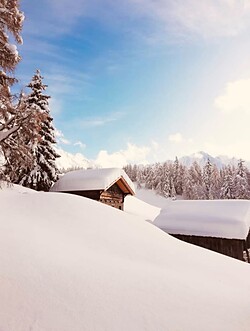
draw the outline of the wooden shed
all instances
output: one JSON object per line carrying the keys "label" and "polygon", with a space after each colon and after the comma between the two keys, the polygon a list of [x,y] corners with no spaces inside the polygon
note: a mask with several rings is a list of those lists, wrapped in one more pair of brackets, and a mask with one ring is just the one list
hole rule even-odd
{"label": "wooden shed", "polygon": [[114,207],[118,209],[123,210],[125,196],[129,194],[134,196],[135,192],[133,183],[122,169],[116,168],[106,168],[102,169],[92,169],[71,171],[62,176],[53,186],[50,191],[53,192],[63,192],[89,198],[98,201]]}
{"label": "wooden shed", "polygon": [[[169,204],[167,208],[162,210],[159,216],[155,219],[154,224],[169,234],[183,241],[241,260],[246,260],[250,263],[247,251],[249,244],[250,207],[250,201],[246,200],[213,200],[207,201],[203,200],[189,201],[181,200],[183,201],[174,201]],[[245,251],[245,258],[243,257]]]}

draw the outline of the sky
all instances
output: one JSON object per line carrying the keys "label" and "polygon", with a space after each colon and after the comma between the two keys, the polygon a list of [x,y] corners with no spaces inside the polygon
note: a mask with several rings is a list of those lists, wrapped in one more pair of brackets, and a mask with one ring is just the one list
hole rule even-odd
{"label": "sky", "polygon": [[87,158],[106,166],[119,165],[130,163],[148,163],[159,162],[197,152],[202,150],[213,155],[227,155],[250,160],[250,11],[250,0],[70,0],[40,0],[34,5],[30,0],[21,0],[21,8],[26,17],[22,33],[24,44],[18,48],[22,58],[15,73],[19,81],[19,88],[23,88],[28,84],[36,69],[40,69],[48,88],[46,92],[51,96],[50,105],[59,146],[69,153],[81,153]]}

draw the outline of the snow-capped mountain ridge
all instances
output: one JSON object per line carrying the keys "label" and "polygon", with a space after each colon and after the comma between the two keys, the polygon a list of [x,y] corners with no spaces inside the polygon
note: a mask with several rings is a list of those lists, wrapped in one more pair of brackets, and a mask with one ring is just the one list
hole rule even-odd
{"label": "snow-capped mountain ridge", "polygon": [[[192,163],[196,161],[200,166],[204,166],[208,159],[209,159],[211,163],[216,165],[218,168],[222,168],[223,166],[231,164],[235,166],[237,165],[239,159],[233,157],[231,158],[225,155],[213,156],[210,154],[203,151],[198,151],[200,152],[195,153],[185,156],[179,158],[179,162],[188,167],[192,166]],[[83,169],[100,167],[100,164],[97,165],[94,160],[90,160],[86,158],[83,154],[79,153],[74,154],[67,152],[62,149],[57,148],[57,153],[62,156],[56,160],[57,165],[60,170],[75,169],[79,168]],[[250,162],[245,162],[245,165],[250,169]]]}
{"label": "snow-capped mountain ridge", "polygon": [[94,168],[95,166],[93,162],[87,159],[84,155],[80,153],[72,154],[67,152],[62,149],[56,148],[57,153],[61,156],[58,158],[56,160],[57,167],[61,170],[74,169],[82,168],[80,169]]}
{"label": "snow-capped mountain ridge", "polygon": [[[191,155],[181,157],[179,160],[182,164],[188,167],[190,167],[191,166],[193,162],[197,162],[200,166],[204,166],[209,159],[211,163],[215,165],[219,168],[221,168],[226,165],[230,164],[236,166],[239,160],[240,159],[238,159],[234,157],[231,158],[225,155],[213,156],[203,151],[199,151],[199,152],[191,154]],[[248,166],[249,168],[250,163],[246,161],[246,166]]]}

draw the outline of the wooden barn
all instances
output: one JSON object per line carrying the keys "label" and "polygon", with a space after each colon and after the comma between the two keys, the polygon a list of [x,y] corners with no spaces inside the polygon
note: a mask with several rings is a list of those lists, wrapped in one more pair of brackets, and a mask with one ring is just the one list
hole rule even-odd
{"label": "wooden barn", "polygon": [[50,191],[53,192],[60,192],[67,193],[89,198],[106,204],[114,207],[118,209],[123,210],[125,196],[129,194],[134,196],[135,192],[133,183],[122,169],[114,168],[106,168],[104,169],[92,169],[71,171],[62,176],[53,186]]}
{"label": "wooden barn", "polygon": [[202,200],[190,201],[174,201],[169,204],[167,208],[162,210],[153,223],[161,229],[171,235],[181,240],[237,259],[250,261],[247,249],[250,243],[249,233],[250,217],[250,201],[244,200],[214,200],[206,201]]}

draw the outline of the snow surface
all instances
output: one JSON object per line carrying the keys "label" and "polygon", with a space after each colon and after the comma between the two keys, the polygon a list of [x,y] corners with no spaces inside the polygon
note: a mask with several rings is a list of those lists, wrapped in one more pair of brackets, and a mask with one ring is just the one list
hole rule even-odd
{"label": "snow surface", "polygon": [[160,214],[161,210],[161,208],[154,206],[143,201],[133,196],[129,195],[125,197],[124,207],[124,211],[133,215],[141,217],[146,221],[151,221],[152,223],[159,214]]}
{"label": "snow surface", "polygon": [[104,330],[115,331],[171,331],[175,330],[188,331],[248,331],[250,323],[250,265],[213,252],[178,241],[152,225],[136,217],[89,199],[66,194],[47,193],[25,194],[20,193],[14,190],[0,190],[1,219],[0,224],[0,330],[13,331],[79,331],[100,331]]}
{"label": "snow surface", "polygon": [[[156,191],[143,188],[140,189],[136,188],[136,197],[141,200],[147,203],[160,208],[165,208],[171,203],[172,199],[168,199],[155,193],[155,192]],[[179,197],[180,196],[177,196],[177,200]]]}
{"label": "snow surface", "polygon": [[28,193],[33,194],[39,193],[38,192],[29,188],[23,187],[23,186],[10,183],[4,181],[0,181],[0,192],[1,194],[1,189],[6,191],[7,190],[14,191],[18,193],[24,194]]}
{"label": "snow surface", "polygon": [[112,185],[119,179],[120,179],[122,176],[134,192],[135,190],[134,185],[130,179],[127,175],[122,169],[116,168],[105,168],[101,169],[94,169],[80,170],[72,171],[67,173],[63,176],[59,178],[59,180],[55,183],[51,189],[51,191],[55,192],[59,191],[61,192],[79,190],[97,190],[102,189],[106,190]]}
{"label": "snow surface", "polygon": [[181,201],[172,201],[167,208],[161,210],[161,212],[155,219],[154,224],[161,229],[172,234],[180,234],[218,237],[223,238],[246,239],[249,231],[250,223],[250,200],[189,200],[187,201],[183,200]]}

